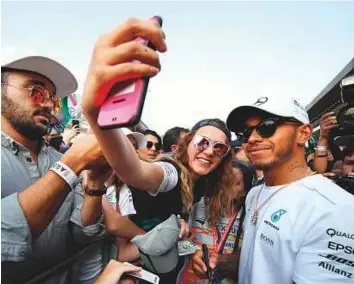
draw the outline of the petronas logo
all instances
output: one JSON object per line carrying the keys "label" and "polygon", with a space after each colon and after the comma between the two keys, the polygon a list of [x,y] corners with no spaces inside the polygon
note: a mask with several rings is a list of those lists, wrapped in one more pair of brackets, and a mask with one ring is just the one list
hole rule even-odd
{"label": "petronas logo", "polygon": [[275,212],[271,215],[271,220],[274,222],[278,222],[283,214],[284,214],[288,211],[286,211],[282,209],[279,210]]}

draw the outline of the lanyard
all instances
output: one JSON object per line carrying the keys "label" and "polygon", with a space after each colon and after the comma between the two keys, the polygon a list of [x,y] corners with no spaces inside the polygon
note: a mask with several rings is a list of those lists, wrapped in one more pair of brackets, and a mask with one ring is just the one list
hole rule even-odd
{"label": "lanyard", "polygon": [[214,252],[217,253],[221,253],[221,249],[222,250],[228,236],[229,236],[231,228],[236,219],[237,215],[238,212],[236,212],[231,218],[229,221],[223,234],[220,231],[220,241],[219,238],[219,233],[216,227],[213,233],[214,248]]}

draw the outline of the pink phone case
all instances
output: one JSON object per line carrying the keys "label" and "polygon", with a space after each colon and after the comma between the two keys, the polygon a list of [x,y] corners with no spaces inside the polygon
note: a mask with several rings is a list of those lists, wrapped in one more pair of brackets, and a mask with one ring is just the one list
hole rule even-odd
{"label": "pink phone case", "polygon": [[[142,78],[140,79],[127,80],[122,82],[117,82],[110,91],[111,93],[101,107],[98,118],[98,124],[103,129],[109,129],[123,127],[128,127],[136,125],[140,121],[149,82],[149,78]],[[162,18],[156,16],[151,19],[162,25]],[[140,38],[135,39],[146,46],[149,42]]]}

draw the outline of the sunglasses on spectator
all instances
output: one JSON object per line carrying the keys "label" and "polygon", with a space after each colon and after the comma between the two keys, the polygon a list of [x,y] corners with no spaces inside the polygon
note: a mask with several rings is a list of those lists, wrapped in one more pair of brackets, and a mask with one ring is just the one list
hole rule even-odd
{"label": "sunglasses on spectator", "polygon": [[302,124],[300,122],[294,119],[290,118],[270,118],[263,120],[259,125],[255,126],[245,126],[244,130],[243,132],[238,134],[238,136],[241,139],[242,143],[247,143],[254,130],[256,130],[257,134],[263,138],[268,138],[274,135],[278,126],[285,123],[289,122],[298,124]]}
{"label": "sunglasses on spectator", "polygon": [[48,124],[47,127],[47,133],[49,134],[54,127],[54,130],[59,134],[63,133],[65,128],[63,125],[59,124]]}
{"label": "sunglasses on spectator", "polygon": [[1,84],[4,85],[9,86],[19,90],[22,89],[29,91],[29,93],[35,104],[40,104],[49,99],[51,100],[54,106],[55,113],[59,113],[61,109],[61,101],[59,97],[58,97],[54,94],[49,93],[49,91],[45,88],[39,85],[34,85],[28,88],[16,86],[10,84],[4,83]]}
{"label": "sunglasses on spectator", "polygon": [[155,151],[160,151],[162,149],[162,145],[161,144],[157,142],[158,143],[154,143],[151,141],[147,141],[147,143],[146,148],[150,150],[154,145],[154,148],[157,150]]}
{"label": "sunglasses on spectator", "polygon": [[229,146],[221,142],[215,141],[213,141],[206,137],[196,134],[194,137],[194,144],[197,150],[200,151],[204,151],[208,149],[211,146],[215,154],[218,158],[222,158],[227,155],[228,151],[229,153],[230,148]]}

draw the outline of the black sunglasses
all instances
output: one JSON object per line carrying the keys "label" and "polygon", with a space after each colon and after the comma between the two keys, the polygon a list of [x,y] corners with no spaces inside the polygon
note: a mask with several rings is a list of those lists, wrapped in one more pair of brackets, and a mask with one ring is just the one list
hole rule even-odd
{"label": "black sunglasses", "polygon": [[154,146],[155,147],[156,151],[160,151],[162,148],[162,146],[159,142],[155,143],[151,142],[153,141],[147,141],[146,148],[149,149],[150,149]]}
{"label": "black sunglasses", "polygon": [[295,123],[297,124],[301,124],[300,122],[294,119],[290,118],[268,118],[264,120],[258,125],[256,126],[249,126],[251,127],[245,126],[245,127],[243,132],[238,134],[238,136],[241,139],[242,143],[247,143],[254,130],[256,130],[257,134],[263,138],[268,138],[272,136],[275,132],[278,126],[287,122]]}

